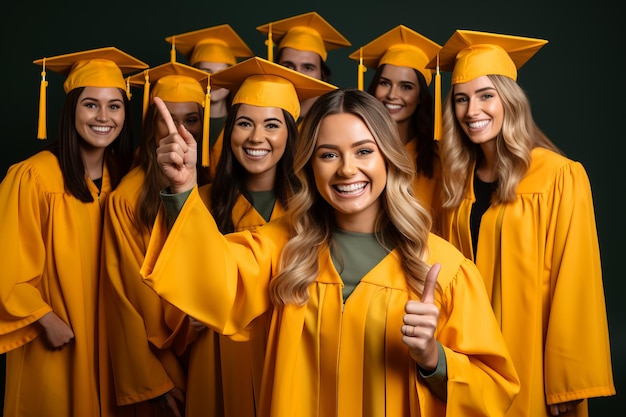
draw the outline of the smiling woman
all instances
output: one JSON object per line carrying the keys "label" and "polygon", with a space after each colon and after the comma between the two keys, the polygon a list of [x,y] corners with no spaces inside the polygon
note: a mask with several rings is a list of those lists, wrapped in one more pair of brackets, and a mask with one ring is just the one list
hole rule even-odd
{"label": "smiling woman", "polygon": [[[443,107],[441,150],[445,194],[442,213],[442,234],[478,266],[487,287],[493,309],[514,361],[522,383],[520,393],[507,415],[546,417],[551,415],[588,416],[588,398],[615,395],[599,249],[590,183],[583,165],[564,156],[534,121],[529,100],[517,81],[518,69],[546,44],[547,40],[457,29],[442,48],[438,62],[432,61],[430,66],[440,65],[443,70],[452,71],[452,87]],[[585,300],[583,308],[571,300]]]}
{"label": "smiling woman", "polygon": [[45,139],[45,71],[50,70],[67,74],[64,86],[67,94],[60,119],[58,139],[45,150],[11,167],[0,185],[0,225],[4,238],[0,240],[0,260],[5,268],[0,289],[0,352],[7,352],[6,393],[4,415],[60,415],[73,417],[101,415],[100,402],[109,400],[107,387],[111,381],[98,379],[98,352],[107,352],[106,346],[97,346],[97,301],[100,260],[100,237],[104,204],[108,196],[129,169],[133,154],[130,107],[123,74],[145,68],[144,63],[115,48],[102,48],[38,60],[34,62],[43,66],[40,137]]}
{"label": "smiling woman", "polygon": [[[165,210],[158,216],[141,272],[146,283],[165,299],[202,324],[223,335],[253,335],[249,343],[262,349],[262,371],[254,364],[260,384],[254,412],[257,416],[290,415],[313,417],[334,415],[341,417],[370,415],[385,416],[503,415],[519,389],[518,378],[493,315],[483,283],[476,267],[450,244],[430,232],[431,218],[412,193],[414,167],[399,137],[397,127],[385,107],[371,95],[358,90],[334,90],[319,97],[304,120],[294,159],[294,181],[289,184],[286,214],[254,230],[222,234],[196,187],[194,137],[175,126],[162,103],[159,108],[170,129],[158,148],[161,169],[169,179],[171,194],[162,192]],[[225,357],[235,369],[245,356]],[[238,395],[243,385],[239,384],[228,395]],[[464,323],[482,323],[479,328]]]}

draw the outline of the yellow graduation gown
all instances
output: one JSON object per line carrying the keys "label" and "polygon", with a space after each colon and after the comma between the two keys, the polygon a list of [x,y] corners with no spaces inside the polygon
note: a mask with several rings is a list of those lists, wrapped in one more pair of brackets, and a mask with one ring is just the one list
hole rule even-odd
{"label": "yellow graduation gown", "polygon": [[[4,265],[0,284],[0,352],[7,352],[6,387],[4,415],[14,417],[67,416],[71,417],[100,416],[96,335],[96,320],[102,214],[104,203],[111,187],[106,167],[103,173],[100,196],[96,185],[87,180],[95,202],[85,203],[66,192],[57,158],[49,151],[43,151],[11,167],[0,185],[0,264]],[[71,327],[76,341],[57,350],[50,349],[37,321],[52,310]]]}
{"label": "yellow graduation gown", "polygon": [[224,130],[222,128],[214,144],[211,148],[209,157],[210,159],[210,163],[209,167],[211,182],[215,178],[217,167],[222,151]]}
{"label": "yellow graduation gown", "polygon": [[[438,280],[442,288],[436,300],[440,310],[437,338],[445,348],[448,374],[448,400],[446,404],[437,399],[420,377],[406,345],[402,344],[400,332],[406,301],[420,298],[409,290],[396,251],[392,252],[367,274],[357,286],[344,306],[342,299],[342,281],[332,263],[329,250],[324,250],[319,259],[320,274],[309,287],[310,299],[304,306],[289,305],[273,309],[270,302],[268,285],[273,272],[277,270],[280,253],[289,238],[285,225],[280,219],[259,229],[257,233],[243,232],[221,235],[201,200],[197,190],[193,189],[168,235],[162,211],[158,216],[141,272],[145,282],[164,298],[222,334],[234,334],[250,325],[254,319],[269,311],[271,317],[258,416],[310,416],[419,416],[502,415],[519,389],[517,377],[487,298],[482,280],[475,266],[448,243],[434,235],[430,236],[430,262],[443,264]],[[211,248],[212,257],[198,248]]]}
{"label": "yellow graduation gown", "polygon": [[101,340],[103,345],[101,373],[112,373],[115,383],[107,402],[103,397],[103,407],[109,407],[116,416],[128,411],[128,407],[123,408],[115,407],[138,403],[132,415],[152,415],[156,410],[155,406],[144,402],[167,392],[175,386],[184,391],[185,383],[185,372],[182,364],[175,352],[174,342],[176,334],[184,332],[188,324],[186,315],[164,301],[142,283],[139,270],[143,261],[150,235],[148,231],[139,227],[138,216],[138,199],[145,177],[144,170],[137,166],[126,175],[108,199],[103,226],[100,301]]}
{"label": "yellow graduation gown", "polygon": [[[204,330],[192,344],[189,349],[189,358],[187,392],[186,417],[223,416],[227,417],[254,416],[256,407],[259,402],[263,363],[265,350],[267,321],[265,315],[255,320],[255,325],[249,327],[244,333],[234,337],[222,336],[209,329]],[[233,209],[232,218],[237,230],[255,230],[266,223],[265,219],[260,215],[244,197],[240,195]],[[210,195],[211,185],[200,187],[199,193],[206,206],[210,208]],[[281,204],[276,202],[270,220],[277,219],[285,213]]]}
{"label": "yellow graduation gown", "polygon": [[[435,229],[438,224],[437,218],[440,205],[441,183],[441,163],[438,157],[434,161],[434,175],[430,178],[423,175],[416,175],[414,186],[414,191],[417,198],[424,208],[428,210],[433,218],[433,226]],[[417,157],[417,140],[411,140],[405,144],[405,148],[409,154],[412,161],[415,162]]]}
{"label": "yellow graduation gown", "polygon": [[[550,416],[546,405],[588,397],[607,396],[615,394],[611,365],[608,330],[599,251],[590,183],[582,165],[543,148],[536,148],[532,153],[532,161],[529,171],[517,188],[517,199],[512,203],[490,207],[482,217],[478,241],[476,263],[485,281],[492,302],[498,307],[502,331],[522,382],[522,388],[507,416]],[[459,208],[455,212],[446,211],[443,215],[444,235],[468,257],[474,259],[470,229],[470,211],[475,200],[472,182]],[[578,406],[573,416],[588,416],[586,400]]]}

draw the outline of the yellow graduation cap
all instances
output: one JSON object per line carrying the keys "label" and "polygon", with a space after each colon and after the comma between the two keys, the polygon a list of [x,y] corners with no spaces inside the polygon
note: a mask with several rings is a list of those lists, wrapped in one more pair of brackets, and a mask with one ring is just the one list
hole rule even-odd
{"label": "yellow graduation cap", "polygon": [[[452,71],[452,84],[468,82],[482,75],[503,75],[515,80],[517,79],[517,70],[523,66],[540,48],[547,44],[547,40],[501,34],[464,30],[457,30],[444,45],[439,54],[439,68],[443,71]],[[436,58],[429,63],[429,68],[436,68]]]}
{"label": "yellow graduation cap", "polygon": [[232,66],[237,63],[238,58],[247,58],[255,55],[254,53],[235,31],[227,24],[221,25],[168,37],[164,39],[172,45],[172,61],[175,61],[175,51],[177,50],[188,59],[190,65],[194,65],[200,62],[218,62],[225,63]]}
{"label": "yellow graduation cap", "polygon": [[310,12],[259,26],[256,29],[268,36],[267,44],[268,50],[268,60],[273,62],[273,46],[275,41],[279,42],[278,49],[288,47],[303,51],[316,52],[325,62],[327,58],[327,51],[348,46],[352,46],[350,42],[316,12]]}
{"label": "yellow graduation cap", "polygon": [[432,81],[433,70],[425,68],[427,64],[435,57],[441,48],[441,46],[415,31],[403,25],[399,25],[360,48],[348,57],[359,62],[359,89],[363,90],[363,74],[366,70],[363,66],[375,69],[384,64],[388,64],[412,68],[420,72],[425,78],[428,85]]}
{"label": "yellow graduation cap", "polygon": [[[187,65],[175,62],[170,62],[146,70],[129,78],[130,85],[144,88],[143,113],[144,118],[150,102],[157,96],[167,102],[194,102],[204,106],[203,131],[202,144],[208,143],[210,112],[209,73]],[[208,166],[208,145],[207,148],[207,160],[204,166]]]}
{"label": "yellow graduation cap", "polygon": [[[466,30],[456,30],[444,45],[438,55],[428,64],[428,68],[435,68],[439,71],[452,71],[451,85],[467,82],[484,75],[503,75],[517,81],[517,70],[523,66],[540,48],[547,44],[547,40],[509,35]],[[441,133],[441,91],[435,98],[436,136]]]}
{"label": "yellow graduation cap", "polygon": [[35,60],[34,64],[42,66],[40,90],[40,96],[38,130],[38,139],[46,139],[46,90],[47,86],[46,71],[50,70],[67,76],[64,85],[64,91],[68,93],[78,87],[115,87],[125,90],[130,100],[130,93],[129,88],[124,78],[124,74],[135,72],[149,66],[145,63],[114,47],[106,47]]}

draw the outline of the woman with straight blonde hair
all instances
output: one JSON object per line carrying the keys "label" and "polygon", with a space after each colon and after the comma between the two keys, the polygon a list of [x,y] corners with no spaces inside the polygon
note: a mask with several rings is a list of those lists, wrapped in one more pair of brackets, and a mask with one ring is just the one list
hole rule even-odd
{"label": "woman with straight blonde hair", "polygon": [[565,157],[536,125],[527,96],[517,82],[517,70],[547,42],[539,39],[460,30],[455,32],[439,54],[441,69],[452,71],[452,87],[443,107],[443,135],[440,143],[444,189],[441,234],[475,262],[484,279],[495,314],[514,361],[521,383],[521,390],[508,413],[507,417],[580,416],[588,416],[587,398],[615,395],[611,366],[607,320],[590,181],[582,164]]}

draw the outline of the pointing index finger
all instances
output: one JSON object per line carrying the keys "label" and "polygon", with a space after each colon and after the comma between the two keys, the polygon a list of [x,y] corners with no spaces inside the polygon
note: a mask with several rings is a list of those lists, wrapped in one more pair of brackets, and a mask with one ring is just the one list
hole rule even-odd
{"label": "pointing index finger", "polygon": [[427,303],[431,304],[434,303],[435,297],[434,293],[438,275],[441,268],[441,264],[435,262],[427,274],[425,278],[424,288],[420,300],[423,303]]}
{"label": "pointing index finger", "polygon": [[169,134],[174,134],[178,132],[177,128],[167,107],[161,98],[157,97],[154,97],[154,102],[167,126]]}

